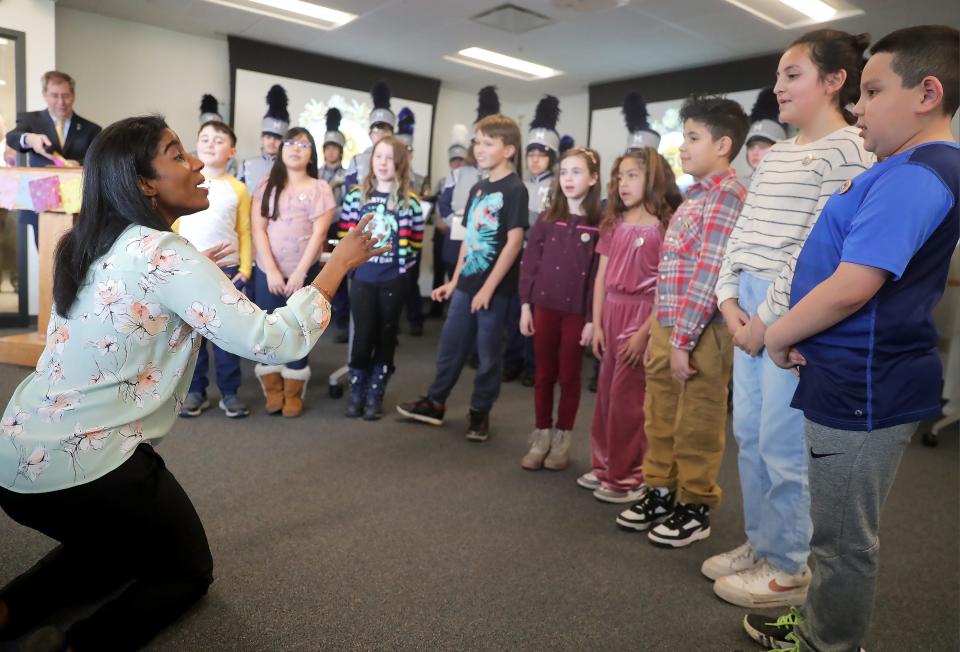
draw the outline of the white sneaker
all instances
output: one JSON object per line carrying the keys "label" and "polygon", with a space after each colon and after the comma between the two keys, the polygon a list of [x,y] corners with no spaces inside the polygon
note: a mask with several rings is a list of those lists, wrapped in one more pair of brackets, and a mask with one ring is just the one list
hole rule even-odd
{"label": "white sneaker", "polygon": [[639,501],[646,491],[646,484],[641,485],[624,491],[612,490],[601,486],[593,492],[595,499],[602,502],[619,504]]}
{"label": "white sneaker", "polygon": [[790,575],[775,568],[764,560],[751,568],[734,574],[721,577],[714,583],[714,592],[720,598],[735,605],[747,608],[767,608],[797,606],[802,606],[806,600],[808,587],[811,580],[811,570],[807,565],[799,575]]}
{"label": "white sneaker", "polygon": [[716,580],[721,577],[734,574],[752,568],[760,561],[750,543],[746,542],[733,550],[710,557],[702,564],[701,571],[705,576],[712,580]]}
{"label": "white sneaker", "polygon": [[602,483],[598,477],[591,471],[584,474],[578,477],[576,482],[579,487],[590,491],[594,491],[600,488]]}

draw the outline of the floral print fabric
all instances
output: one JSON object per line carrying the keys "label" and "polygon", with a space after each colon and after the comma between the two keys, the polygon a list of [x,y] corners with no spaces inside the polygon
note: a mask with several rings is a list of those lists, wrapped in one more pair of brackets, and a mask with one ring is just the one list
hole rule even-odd
{"label": "floral print fabric", "polygon": [[0,420],[0,486],[23,494],[56,491],[97,479],[121,465],[141,441],[156,442],[170,430],[190,383],[201,337],[206,337],[225,350],[268,364],[281,364],[305,357],[331,320],[329,302],[310,284],[293,295],[285,307],[268,314],[249,301],[213,263],[179,235],[136,226],[126,229],[108,253],[94,264],[67,319],[53,312],[48,326],[46,346],[34,372],[17,387]]}

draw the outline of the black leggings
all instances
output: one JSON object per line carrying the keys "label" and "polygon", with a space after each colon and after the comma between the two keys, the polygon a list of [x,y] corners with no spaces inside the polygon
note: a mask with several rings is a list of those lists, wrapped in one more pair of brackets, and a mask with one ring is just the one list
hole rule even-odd
{"label": "black leggings", "polygon": [[68,489],[46,493],[20,494],[0,488],[0,506],[13,520],[59,541],[60,545],[0,591],[0,597],[9,607],[10,621],[1,634],[5,638],[18,636],[45,623],[52,614],[66,607],[101,600],[122,589],[120,593],[67,631],[67,640],[76,652],[95,650],[137,650],[205,594],[213,580],[212,559],[204,529],[187,495],[151,446],[141,443],[124,464],[97,480]]}
{"label": "black leggings", "polygon": [[392,281],[379,284],[373,284],[353,279],[350,283],[350,305],[354,329],[349,367],[366,370],[373,365],[387,365],[392,373],[394,365],[398,321],[409,291],[409,279],[407,275],[401,275]]}

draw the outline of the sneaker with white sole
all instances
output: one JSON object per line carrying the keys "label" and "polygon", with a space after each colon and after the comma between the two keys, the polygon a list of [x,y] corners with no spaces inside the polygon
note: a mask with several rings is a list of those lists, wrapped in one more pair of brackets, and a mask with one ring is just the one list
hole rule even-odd
{"label": "sneaker with white sole", "polygon": [[600,488],[602,484],[600,480],[593,471],[591,471],[581,475],[577,478],[576,482],[579,487],[590,491],[594,491]]}
{"label": "sneaker with white sole", "polygon": [[752,568],[720,578],[714,584],[714,593],[722,599],[735,605],[747,608],[765,608],[799,606],[804,605],[812,573],[807,565],[800,574],[792,575],[777,569],[764,560]]}
{"label": "sneaker with white sole", "polygon": [[246,417],[250,414],[249,409],[245,403],[235,394],[231,394],[222,397],[219,403],[219,408],[224,411],[226,417],[231,418],[242,418]]}
{"label": "sneaker with white sole", "polygon": [[616,504],[628,503],[638,501],[643,495],[646,489],[646,485],[642,484],[636,487],[622,491],[611,489],[601,486],[594,491],[593,495],[595,499],[601,502]]}
{"label": "sneaker with white sole", "polygon": [[664,487],[648,487],[648,489],[636,504],[621,513],[616,520],[617,526],[626,531],[637,532],[645,531],[665,520],[673,513],[676,494]]}
{"label": "sneaker with white sole", "polygon": [[707,578],[715,581],[721,577],[734,574],[752,568],[761,561],[748,541],[740,546],[730,551],[710,557],[702,564],[701,571]]}
{"label": "sneaker with white sole", "polygon": [[711,534],[709,515],[710,510],[708,506],[700,504],[684,503],[678,503],[670,517],[658,525],[649,532],[648,537],[652,544],[660,547],[677,548],[684,547],[700,540],[708,538]]}
{"label": "sneaker with white sole", "polygon": [[179,415],[182,417],[199,417],[202,412],[210,407],[210,403],[207,397],[203,394],[196,392],[189,392],[181,404],[181,409]]}
{"label": "sneaker with white sole", "polygon": [[789,612],[774,619],[767,615],[754,613],[745,615],[743,622],[744,629],[750,638],[766,648],[775,650],[780,649],[788,649],[794,646],[794,643],[786,638],[792,635],[795,628],[805,621],[803,614],[792,606]]}

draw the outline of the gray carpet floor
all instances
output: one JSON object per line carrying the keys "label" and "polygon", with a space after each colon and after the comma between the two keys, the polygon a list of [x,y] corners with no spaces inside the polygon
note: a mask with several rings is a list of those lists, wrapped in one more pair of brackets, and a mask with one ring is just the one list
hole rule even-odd
{"label": "gray carpet floor", "polygon": [[[619,508],[599,503],[573,483],[589,466],[588,430],[595,397],[584,391],[571,468],[564,472],[525,472],[518,467],[533,420],[532,389],[506,384],[492,418],[493,436],[485,445],[469,444],[463,437],[472,372],[466,369],[449,403],[448,423],[441,428],[402,423],[391,414],[376,424],[343,419],[343,402],[327,397],[326,376],[345,359],[345,346],[322,340],[311,358],[314,377],[308,392],[309,409],[299,420],[265,416],[252,369],[246,365],[242,396],[257,408],[248,420],[228,420],[216,408],[193,420],[180,420],[159,450],[194,502],[206,528],[214,556],[216,580],[204,601],[151,642],[151,650],[526,650],[757,651],[739,626],[745,611],[720,601],[698,570],[705,557],[738,546],[743,539],[735,444],[730,436],[721,477],[725,503],[713,513],[713,536],[684,550],[667,551],[650,546],[644,536],[619,532],[613,522]],[[954,427],[934,450],[916,441],[907,452],[884,515],[879,589],[872,627],[865,644],[869,652],[960,649],[960,565],[958,551],[958,436]],[[429,321],[425,338],[401,337],[397,374],[388,391],[387,404],[416,397],[431,380],[439,322]],[[53,542],[10,521],[0,512],[0,584],[30,566]],[[5,402],[26,370],[0,365],[0,398]]]}

